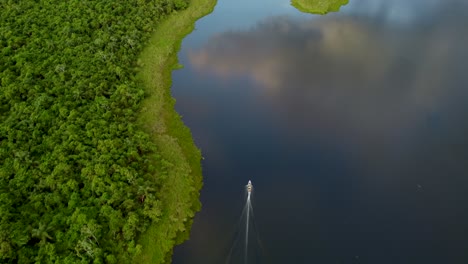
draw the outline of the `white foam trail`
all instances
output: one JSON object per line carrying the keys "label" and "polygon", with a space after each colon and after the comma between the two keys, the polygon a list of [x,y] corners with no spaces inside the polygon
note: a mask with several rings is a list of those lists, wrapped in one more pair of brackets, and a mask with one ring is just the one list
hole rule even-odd
{"label": "white foam trail", "polygon": [[[235,234],[234,242],[232,244],[231,248],[230,248],[228,256],[227,256],[225,264],[229,264],[231,261],[231,257],[234,249],[240,239],[240,237],[239,232],[236,236]],[[242,224],[242,220],[244,219],[245,213],[247,209],[247,204],[246,204],[243,209],[240,217],[238,222],[236,226],[236,229],[238,229],[240,228]]]}
{"label": "white foam trail", "polygon": [[250,191],[248,194],[247,201],[247,213],[246,226],[245,251],[245,264],[248,264],[248,248],[249,230],[249,226],[250,208],[250,193],[251,195]]}

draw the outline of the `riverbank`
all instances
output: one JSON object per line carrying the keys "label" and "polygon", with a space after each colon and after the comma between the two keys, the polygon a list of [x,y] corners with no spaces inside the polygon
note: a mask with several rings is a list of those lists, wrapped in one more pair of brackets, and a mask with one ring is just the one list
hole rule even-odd
{"label": "riverbank", "polygon": [[[56,0],[40,1],[25,0],[0,2],[0,42],[2,46],[0,105],[0,167],[0,263],[132,263],[138,254],[163,255],[157,263],[161,262],[176,242],[180,241],[196,210],[200,207],[198,200],[198,191],[201,185],[200,153],[193,144],[189,130],[185,128],[173,108],[174,103],[169,92],[171,70],[176,61],[176,52],[183,36],[192,30],[194,21],[211,10],[215,2],[195,1],[189,9],[189,0],[63,1]],[[152,233],[151,225],[157,225],[159,233]],[[158,237],[158,241],[144,240],[148,236]],[[137,241],[148,241],[142,247]],[[148,247],[158,253],[148,253]]]}
{"label": "riverbank", "polygon": [[174,13],[158,26],[147,46],[140,56],[140,62],[142,69],[138,76],[143,80],[146,91],[150,96],[142,103],[142,109],[137,122],[145,131],[151,135],[165,164],[162,164],[169,169],[157,177],[162,178],[159,198],[162,204],[162,213],[157,223],[153,223],[141,237],[138,243],[142,245],[142,252],[135,258],[134,263],[159,263],[170,262],[173,247],[187,239],[194,215],[201,207],[199,200],[199,191],[202,186],[201,153],[194,143],[190,132],[174,109],[175,101],[170,92],[172,71],[179,66],[177,56],[183,38],[193,31],[196,20],[212,12],[216,4],[216,0],[195,0],[190,2],[189,7],[185,10]]}

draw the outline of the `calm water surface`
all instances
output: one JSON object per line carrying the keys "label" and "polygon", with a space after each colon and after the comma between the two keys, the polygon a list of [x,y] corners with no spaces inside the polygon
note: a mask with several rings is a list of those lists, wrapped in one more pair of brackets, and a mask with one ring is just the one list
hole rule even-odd
{"label": "calm water surface", "polygon": [[468,0],[353,0],[338,13],[319,16],[301,13],[289,5],[289,0],[219,0],[215,12],[197,22],[195,31],[185,39],[179,57],[184,69],[173,72],[173,94],[177,101],[176,108],[192,131],[196,143],[203,152],[204,186],[201,193],[203,207],[195,219],[190,240],[174,249],[173,264],[224,264],[244,202],[244,186],[250,178],[255,186],[253,203],[258,232],[264,246],[265,258],[248,263],[300,264],[305,263],[449,264],[468,263]]}

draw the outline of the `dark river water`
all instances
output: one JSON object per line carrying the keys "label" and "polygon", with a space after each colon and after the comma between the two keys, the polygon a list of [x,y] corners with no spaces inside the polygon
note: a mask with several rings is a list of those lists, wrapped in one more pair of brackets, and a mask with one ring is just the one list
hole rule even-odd
{"label": "dark river water", "polygon": [[[252,200],[258,240],[250,242],[260,253],[248,263],[301,264],[357,264],[463,264],[468,263],[468,0],[352,0],[338,12],[322,16],[301,13],[289,5],[289,0],[219,0],[214,12],[197,22],[195,31],[185,38],[179,57],[185,68],[174,72],[172,92],[177,101],[176,109],[183,117],[203,155],[204,186],[201,192],[202,209],[195,217],[190,240],[174,249],[173,264],[218,264],[226,261],[245,201],[245,184],[251,179],[255,188]],[[241,258],[230,263],[245,263]]]}

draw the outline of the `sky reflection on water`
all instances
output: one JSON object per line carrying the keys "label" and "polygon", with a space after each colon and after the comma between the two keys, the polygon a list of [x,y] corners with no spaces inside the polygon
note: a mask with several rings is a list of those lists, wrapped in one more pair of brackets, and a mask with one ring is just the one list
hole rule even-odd
{"label": "sky reflection on water", "polygon": [[[238,29],[227,26],[224,32],[197,39],[196,34],[185,42],[180,57],[187,68],[174,73],[173,93],[178,102],[176,108],[183,115],[206,159],[203,163],[205,184],[202,194],[203,211],[195,219],[191,240],[175,250],[174,263],[221,263],[223,247],[240,211],[242,186],[250,178],[257,186],[256,205],[260,231],[274,263],[468,263],[468,193],[468,77],[466,73],[468,54],[468,35],[464,33],[468,25],[467,4],[462,1],[399,1],[352,0],[341,12],[323,16],[260,16],[250,28]],[[216,10],[201,25],[218,20]]]}

